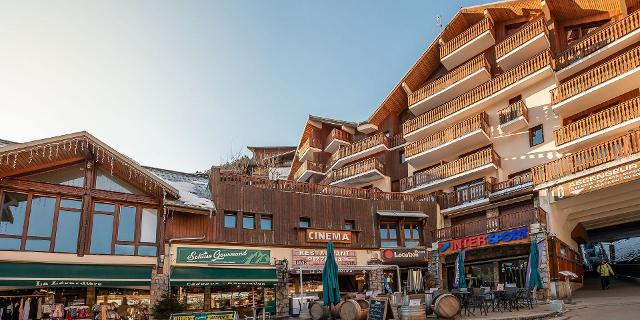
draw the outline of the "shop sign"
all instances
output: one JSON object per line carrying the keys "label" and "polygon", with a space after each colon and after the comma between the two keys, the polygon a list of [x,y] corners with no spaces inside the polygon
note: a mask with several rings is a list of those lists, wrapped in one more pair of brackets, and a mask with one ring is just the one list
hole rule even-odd
{"label": "shop sign", "polygon": [[[327,253],[326,249],[293,249],[292,258],[293,266],[299,266],[303,265],[310,266],[321,266],[325,264]],[[344,266],[357,265],[357,258],[356,251],[352,250],[345,250],[335,249],[334,253],[338,266]]]}
{"label": "shop sign", "polygon": [[335,243],[339,243],[352,244],[352,232],[348,230],[330,230],[310,229],[306,229],[306,242],[320,242],[327,243],[331,241]]}
{"label": "shop sign", "polygon": [[226,264],[249,265],[270,265],[270,250],[239,249],[217,248],[187,247],[178,247],[176,261],[178,263],[203,264]]}
{"label": "shop sign", "polygon": [[256,281],[198,281],[190,282],[186,281],[183,286],[191,287],[200,286],[213,286],[217,287],[222,286],[247,286],[268,287],[276,285],[274,282]]}
{"label": "shop sign", "polygon": [[388,262],[425,262],[429,259],[426,257],[428,257],[426,249],[422,249],[414,248],[416,249],[402,248],[398,249],[394,248],[395,249],[385,249],[381,250],[381,256],[383,261]]}
{"label": "shop sign", "polygon": [[209,312],[193,313],[189,313],[171,314],[170,320],[237,320],[237,313],[234,311],[229,311],[227,312]]}
{"label": "shop sign", "polygon": [[438,245],[440,254],[447,254],[457,252],[463,249],[486,247],[508,243],[521,242],[524,240],[528,239],[528,226],[516,229],[473,236],[441,242]]}
{"label": "shop sign", "polygon": [[560,200],[586,193],[595,191],[620,184],[635,180],[640,178],[640,160],[630,163],[622,165],[578,179],[567,182],[552,188],[552,195],[555,200]]}

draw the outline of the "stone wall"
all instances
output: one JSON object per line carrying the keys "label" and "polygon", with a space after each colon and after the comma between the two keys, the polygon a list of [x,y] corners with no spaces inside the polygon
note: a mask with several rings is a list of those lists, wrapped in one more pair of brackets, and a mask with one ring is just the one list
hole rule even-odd
{"label": "stone wall", "polygon": [[435,282],[435,286],[442,289],[442,283],[443,277],[441,273],[440,262],[440,257],[439,253],[437,249],[428,249],[428,271],[432,278]]}
{"label": "stone wall", "polygon": [[288,261],[285,259],[276,261],[276,273],[277,281],[275,290],[276,306],[276,316],[281,317],[285,317],[289,315],[289,296],[287,286],[289,278]]}
{"label": "stone wall", "polygon": [[167,271],[161,274],[157,274],[157,268],[153,268],[150,289],[150,305],[153,306],[156,302],[160,300],[163,294],[169,290],[169,279]]}

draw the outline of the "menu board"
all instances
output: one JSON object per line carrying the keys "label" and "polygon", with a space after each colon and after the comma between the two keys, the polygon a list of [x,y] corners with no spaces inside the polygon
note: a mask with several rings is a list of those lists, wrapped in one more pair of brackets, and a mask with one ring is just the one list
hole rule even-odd
{"label": "menu board", "polygon": [[380,320],[393,319],[393,313],[389,301],[387,297],[381,298],[374,298],[370,300],[369,308],[367,318],[367,320]]}

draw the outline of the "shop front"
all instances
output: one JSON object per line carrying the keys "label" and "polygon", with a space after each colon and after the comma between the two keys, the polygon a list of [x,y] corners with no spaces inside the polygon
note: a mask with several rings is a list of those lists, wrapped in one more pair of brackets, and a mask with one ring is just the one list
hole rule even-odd
{"label": "shop front", "polygon": [[384,270],[384,282],[386,291],[396,291],[398,281],[400,281],[401,287],[409,292],[422,292],[426,288],[435,287],[435,283],[428,271],[428,254],[425,248],[420,247],[418,248],[385,248],[380,251],[380,257],[384,265],[395,265],[399,266],[400,279],[398,279],[398,273],[394,270]]}
{"label": "shop front", "polygon": [[[302,278],[303,292],[307,295],[320,297],[322,292],[322,278],[321,273],[327,257],[327,253],[326,249],[302,248],[292,249],[292,257],[290,267],[289,294],[294,297],[300,294],[300,272],[302,272]],[[366,288],[365,273],[361,270],[350,269],[346,270],[339,270],[338,279],[341,291],[344,292],[363,292]],[[363,250],[335,249],[334,253],[338,267],[354,266],[358,266],[358,255],[362,255],[366,254]]]}
{"label": "shop front", "polygon": [[275,265],[271,265],[270,250],[239,248],[190,247],[176,247],[175,261],[170,274],[171,291],[187,304],[188,311],[237,311],[240,316],[259,314],[263,312],[274,314],[276,309],[275,286],[277,281]]}
{"label": "shop front", "polygon": [[89,264],[20,263],[12,262],[2,262],[0,266],[0,309],[4,315],[17,313],[22,305],[22,319],[100,319],[104,316],[110,319],[128,319],[143,320],[149,318],[150,300],[149,292],[152,272],[152,267],[148,266],[99,265]]}

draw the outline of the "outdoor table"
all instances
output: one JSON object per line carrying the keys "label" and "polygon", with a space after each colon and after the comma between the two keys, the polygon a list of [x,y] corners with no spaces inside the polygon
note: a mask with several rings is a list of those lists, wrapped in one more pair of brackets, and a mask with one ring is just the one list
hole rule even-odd
{"label": "outdoor table", "polygon": [[492,311],[495,311],[496,308],[496,306],[501,313],[502,311],[500,307],[500,303],[502,300],[502,295],[503,295],[505,291],[503,290],[492,290],[490,291],[493,296],[492,307]]}
{"label": "outdoor table", "polygon": [[460,312],[462,315],[462,310],[463,308],[467,316],[468,314],[474,315],[474,313],[470,312],[469,307],[469,297],[471,293],[470,291],[452,291],[451,293],[456,296],[460,300],[461,304],[461,308]]}

